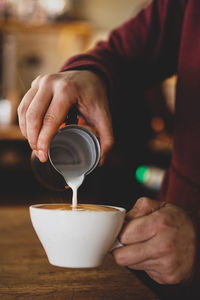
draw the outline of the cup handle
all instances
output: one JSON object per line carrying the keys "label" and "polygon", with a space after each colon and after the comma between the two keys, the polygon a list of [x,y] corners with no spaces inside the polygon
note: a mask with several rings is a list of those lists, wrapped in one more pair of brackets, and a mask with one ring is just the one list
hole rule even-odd
{"label": "cup handle", "polygon": [[119,240],[118,238],[117,241],[116,239],[110,250],[111,253],[113,250],[124,246]]}

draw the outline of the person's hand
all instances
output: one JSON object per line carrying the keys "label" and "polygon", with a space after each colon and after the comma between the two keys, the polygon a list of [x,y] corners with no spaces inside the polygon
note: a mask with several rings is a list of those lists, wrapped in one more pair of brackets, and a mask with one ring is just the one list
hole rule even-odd
{"label": "person's hand", "polygon": [[143,270],[155,281],[162,284],[176,284],[190,279],[193,272],[196,249],[196,236],[194,226],[192,222],[185,212],[180,208],[172,204],[168,204],[153,200],[144,197],[139,199],[138,200],[133,208],[127,213],[127,222],[124,227],[120,236],[120,241],[124,246],[113,251],[113,254],[117,263],[123,266],[138,270]]}
{"label": "person's hand", "polygon": [[106,154],[113,145],[113,135],[111,117],[109,109],[105,84],[98,75],[90,71],[82,70],[80,71],[68,71],[60,73],[41,76],[38,76],[32,83],[31,87],[23,98],[18,108],[19,125],[23,135],[27,138],[31,148],[42,162],[46,162],[47,158],[48,146],[51,139],[56,132],[63,121],[65,120],[69,110],[75,104],[86,125],[90,127],[97,135],[100,141],[101,149],[101,158],[100,163],[102,163]]}

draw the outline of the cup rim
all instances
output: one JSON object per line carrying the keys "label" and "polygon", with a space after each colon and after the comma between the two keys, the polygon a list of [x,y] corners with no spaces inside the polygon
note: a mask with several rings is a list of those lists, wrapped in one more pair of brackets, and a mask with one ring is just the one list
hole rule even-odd
{"label": "cup rim", "polygon": [[[53,211],[52,209],[48,208],[43,208],[40,206],[51,205],[58,205],[62,206],[60,205],[71,204],[69,203],[41,203],[39,204],[33,204],[29,206],[29,209],[39,209],[43,211]],[[88,205],[99,206],[108,207],[116,209],[121,212],[125,212],[126,214],[126,209],[122,207],[108,205],[98,204],[81,203],[77,205]],[[57,212],[59,211],[63,213],[64,212],[72,212],[72,211],[74,212],[73,210],[56,210]],[[106,212],[104,211],[96,211],[94,212],[101,213]],[[80,212],[82,210],[77,210],[76,212]],[[85,212],[87,211],[89,210],[85,210]]]}

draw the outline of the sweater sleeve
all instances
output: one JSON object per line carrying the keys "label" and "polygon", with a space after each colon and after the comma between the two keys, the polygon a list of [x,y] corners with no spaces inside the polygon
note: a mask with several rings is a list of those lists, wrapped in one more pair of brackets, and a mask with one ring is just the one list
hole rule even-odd
{"label": "sweater sleeve", "polygon": [[95,48],[87,52],[71,58],[62,66],[62,71],[73,69],[90,69],[100,73],[103,75],[111,92],[118,89],[121,81],[125,78],[131,78],[135,80],[145,88],[168,77],[176,72],[179,47],[183,17],[186,4],[186,0],[180,0],[176,1],[172,0],[155,0],[143,10],[135,17],[116,29],[112,31],[107,41],[102,41],[97,44]]}

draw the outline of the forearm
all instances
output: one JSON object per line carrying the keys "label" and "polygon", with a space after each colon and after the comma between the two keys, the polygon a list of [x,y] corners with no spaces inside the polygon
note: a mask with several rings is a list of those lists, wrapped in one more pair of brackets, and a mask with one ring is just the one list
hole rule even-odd
{"label": "forearm", "polygon": [[174,1],[170,0],[166,1],[156,0],[137,16],[110,33],[108,41],[98,43],[94,49],[84,54],[73,57],[66,62],[62,68],[64,70],[79,68],[85,68],[93,70],[102,74],[107,82],[111,90],[118,89],[119,84],[124,80],[124,76],[128,80],[132,77],[132,82],[135,81],[142,84],[143,88],[151,86],[156,82],[161,81],[165,78],[176,72],[178,52],[180,39],[181,28],[184,11],[184,1]]}

